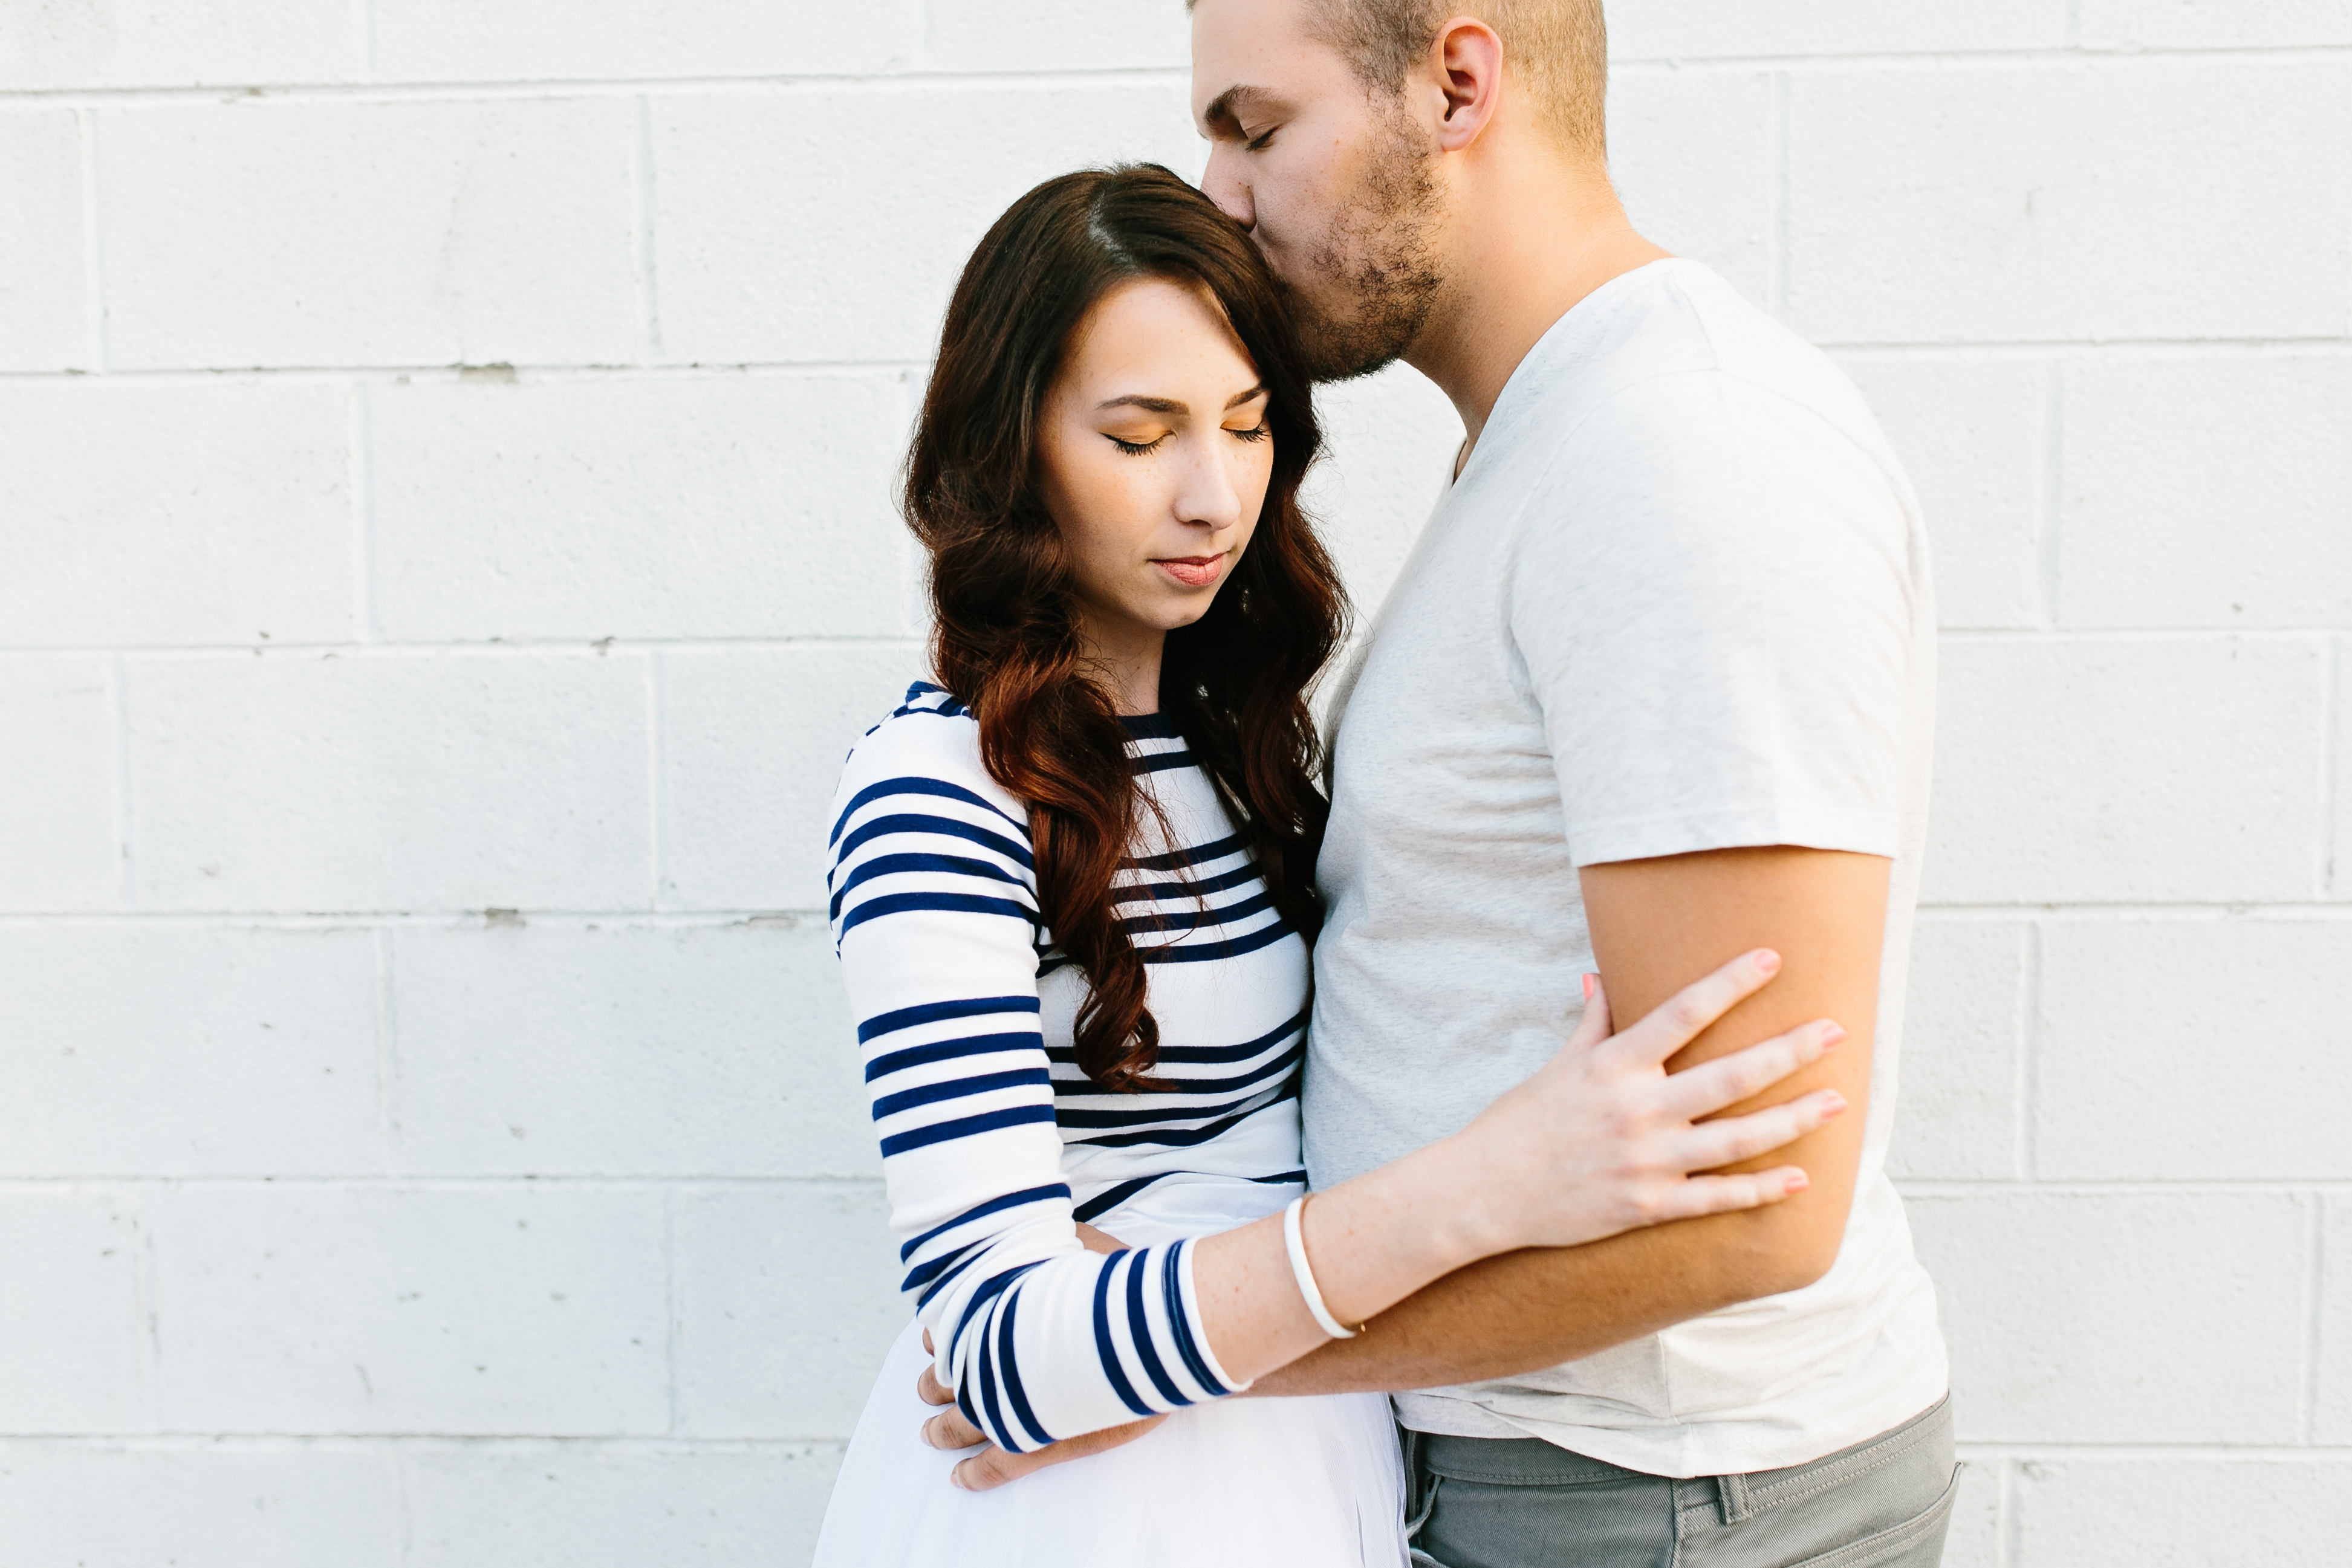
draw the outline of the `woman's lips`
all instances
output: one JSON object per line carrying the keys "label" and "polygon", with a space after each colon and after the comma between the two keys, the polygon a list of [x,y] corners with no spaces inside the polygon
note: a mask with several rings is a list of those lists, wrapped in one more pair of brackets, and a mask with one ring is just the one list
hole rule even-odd
{"label": "woman's lips", "polygon": [[1213,556],[1158,559],[1155,562],[1179,582],[1190,588],[1206,587],[1217,581],[1223,573],[1228,557],[1223,553]]}

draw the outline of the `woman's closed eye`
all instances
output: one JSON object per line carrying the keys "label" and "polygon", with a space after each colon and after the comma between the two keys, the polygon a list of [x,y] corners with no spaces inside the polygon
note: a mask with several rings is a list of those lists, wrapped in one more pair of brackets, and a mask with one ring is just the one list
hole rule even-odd
{"label": "woman's closed eye", "polygon": [[1243,429],[1233,429],[1227,426],[1228,432],[1238,439],[1254,444],[1269,439],[1271,433],[1270,424],[1262,420],[1255,425]]}
{"label": "woman's closed eye", "polygon": [[1171,432],[1164,432],[1150,440],[1140,442],[1129,440],[1106,432],[1105,436],[1123,452],[1132,455],[1144,455],[1159,448],[1170,438]]}

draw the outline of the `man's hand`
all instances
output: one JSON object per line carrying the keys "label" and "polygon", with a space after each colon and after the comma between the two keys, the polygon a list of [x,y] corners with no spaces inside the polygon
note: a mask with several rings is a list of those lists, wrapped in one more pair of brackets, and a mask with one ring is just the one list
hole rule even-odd
{"label": "man's hand", "polygon": [[[922,1428],[923,1442],[935,1448],[952,1451],[983,1446],[983,1451],[960,1462],[950,1474],[952,1484],[970,1491],[985,1491],[1044,1468],[1123,1446],[1154,1428],[1168,1417],[1161,1416],[1090,1433],[1024,1454],[1010,1454],[993,1447],[954,1405],[954,1394],[938,1381],[933,1366],[927,1364],[919,1377],[917,1393],[925,1403],[945,1408],[926,1421]],[[1126,1244],[1088,1224],[1077,1225],[1078,1238],[1089,1251],[1108,1254],[1127,1249]],[[922,1337],[927,1353],[934,1348],[928,1330]]]}

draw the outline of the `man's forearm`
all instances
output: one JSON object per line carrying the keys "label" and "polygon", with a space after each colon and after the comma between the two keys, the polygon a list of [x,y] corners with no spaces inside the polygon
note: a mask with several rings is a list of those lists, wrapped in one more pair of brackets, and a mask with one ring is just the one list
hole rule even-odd
{"label": "man's forearm", "polygon": [[1638,1231],[1574,1249],[1522,1251],[1491,1258],[1451,1274],[1380,1315],[1360,1338],[1331,1343],[1258,1380],[1251,1393],[1276,1396],[1427,1387],[1508,1376],[1586,1356],[1760,1293],[1759,1279],[1769,1279],[1773,1259],[1754,1216],[1740,1213]]}

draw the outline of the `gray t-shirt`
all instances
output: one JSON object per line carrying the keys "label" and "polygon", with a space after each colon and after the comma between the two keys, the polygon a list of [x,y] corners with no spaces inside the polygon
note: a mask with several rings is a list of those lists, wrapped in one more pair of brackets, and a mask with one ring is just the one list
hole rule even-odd
{"label": "gray t-shirt", "polygon": [[1885,1174],[1929,776],[1935,630],[1927,541],[1911,487],[1851,382],[1826,360],[1694,262],[1669,259],[1615,278],[1562,316],[1517,368],[1465,470],[1442,500],[1335,697],[1334,810],[1318,873],[1331,912],[1315,955],[1316,994],[1305,1094],[1306,1154],[1316,1186],[1336,1183],[1452,1133],[1557,1051],[1580,1010],[1580,975],[1593,967],[1577,867],[1738,846],[1794,845],[1886,856],[1894,862],[1866,1133],[1852,1217],[1834,1268],[1809,1289],[1733,1307],[1567,1365],[1490,1384],[1398,1396],[1400,1418],[1419,1430],[1539,1438],[1640,1471],[1678,1477],[1752,1471],[1808,1461],[1881,1432],[1935,1403],[1948,1376],[1930,1282],[1915,1260],[1901,1204]]}

